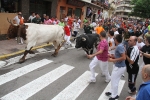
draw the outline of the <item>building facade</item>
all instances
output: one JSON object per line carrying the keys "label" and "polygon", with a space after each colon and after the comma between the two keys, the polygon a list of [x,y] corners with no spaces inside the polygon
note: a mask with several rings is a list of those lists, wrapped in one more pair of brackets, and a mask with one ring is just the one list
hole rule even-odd
{"label": "building facade", "polygon": [[[66,15],[69,16],[69,15],[73,17],[73,18],[77,18],[78,17],[82,20],[86,17],[88,17],[93,21],[98,17],[99,11],[104,12],[108,10],[108,4],[105,2],[108,0],[0,0],[0,34],[7,34],[7,31],[10,24],[7,22],[7,18],[11,19],[12,21],[15,16],[16,16],[18,11],[22,12],[23,17],[26,19],[28,19],[28,18],[32,12],[37,12],[41,16],[44,14],[46,14],[52,17],[57,17],[60,21],[60,19],[65,17]],[[91,11],[89,14],[89,10],[91,10]],[[90,16],[88,15],[90,14]],[[106,15],[107,17],[107,14]]]}
{"label": "building facade", "polygon": [[27,19],[28,19],[28,18],[32,12],[40,13],[38,14],[41,16],[43,15],[41,14],[46,14],[50,16],[56,16],[57,12],[56,14],[56,9],[58,2],[58,0],[0,0],[0,23],[1,21],[0,26],[0,34],[6,34],[9,26],[10,25],[7,21],[7,18],[11,19],[12,21],[13,19],[17,14],[15,14],[19,11],[21,11],[24,18]]}
{"label": "building facade", "polygon": [[133,5],[130,5],[131,0],[118,0],[116,3],[116,7],[115,14],[116,16],[121,17],[125,19],[127,19],[129,14],[132,10]]}
{"label": "building facade", "polygon": [[65,18],[65,16],[72,16],[70,17],[75,18],[79,17],[81,19],[83,16],[83,8],[85,4],[85,3],[78,0],[59,0],[58,3],[56,12],[58,13],[56,15],[59,20],[62,18]]}
{"label": "building facade", "polygon": [[95,21],[98,17],[99,18],[101,12],[102,14],[101,18],[105,18],[103,19],[108,18],[108,11],[109,5],[108,0],[80,0],[84,2],[85,2],[84,11],[84,19],[85,17],[90,18],[91,21]]}

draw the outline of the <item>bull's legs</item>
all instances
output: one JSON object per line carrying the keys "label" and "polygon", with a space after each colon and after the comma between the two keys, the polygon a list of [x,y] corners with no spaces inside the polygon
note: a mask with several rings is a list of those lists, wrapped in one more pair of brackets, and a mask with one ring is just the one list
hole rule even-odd
{"label": "bull's legs", "polygon": [[93,54],[93,47],[91,51],[90,49],[90,54]]}
{"label": "bull's legs", "polygon": [[85,50],[87,54],[88,55],[89,55],[89,51]]}
{"label": "bull's legs", "polygon": [[25,50],[23,57],[19,60],[19,63],[23,63],[25,60],[25,58],[28,53],[33,54],[35,52],[31,51],[32,47],[31,46],[30,50]]}
{"label": "bull's legs", "polygon": [[60,43],[57,47],[57,49],[55,49],[54,53],[51,55],[55,57],[58,55],[58,52],[62,46],[63,44],[64,46],[65,41],[63,41],[63,42],[60,46]]}
{"label": "bull's legs", "polygon": [[82,49],[88,54],[86,55],[89,55],[89,50],[85,48]]}
{"label": "bull's legs", "polygon": [[60,45],[56,48],[58,49],[55,49],[54,53],[51,55],[55,57],[58,55],[58,51],[59,51],[62,45]]}

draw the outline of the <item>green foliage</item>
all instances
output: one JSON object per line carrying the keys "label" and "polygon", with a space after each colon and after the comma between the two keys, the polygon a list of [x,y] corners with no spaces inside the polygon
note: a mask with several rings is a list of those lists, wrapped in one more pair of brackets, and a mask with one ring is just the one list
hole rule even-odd
{"label": "green foliage", "polygon": [[131,11],[130,16],[135,16],[143,18],[150,18],[150,0],[132,0],[131,3],[133,5],[134,5],[132,12]]}

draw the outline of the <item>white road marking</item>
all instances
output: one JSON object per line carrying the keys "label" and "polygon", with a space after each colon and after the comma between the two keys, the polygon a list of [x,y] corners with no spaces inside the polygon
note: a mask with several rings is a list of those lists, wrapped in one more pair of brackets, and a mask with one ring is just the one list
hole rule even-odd
{"label": "white road marking", "polygon": [[[15,63],[17,63],[22,56],[21,54],[20,56],[18,56],[11,58],[7,60],[4,60],[8,63],[4,66],[2,67],[6,67]],[[28,54],[26,58],[27,59],[31,58],[35,56],[35,54]]]}
{"label": "white road marking", "polygon": [[35,49],[39,52],[46,52],[47,50],[43,48]]}
{"label": "white road marking", "polygon": [[[51,100],[75,100],[83,91],[90,83],[88,83],[88,80],[91,74],[89,71],[87,71],[84,73],[72,83],[61,92],[56,96]],[[98,75],[96,72],[96,77]]]}
{"label": "white road marking", "polygon": [[53,62],[53,61],[45,59],[38,61],[23,67],[15,70],[7,73],[0,76],[0,85],[5,84],[5,83],[17,78],[26,74],[32,71],[44,66],[52,62]]}
{"label": "white road marking", "polygon": [[0,61],[0,68],[1,68],[7,64],[5,61]]}
{"label": "white road marking", "polygon": [[66,66],[65,64],[61,66],[46,74],[27,84],[8,94],[2,97],[0,100],[27,100],[27,99],[35,94],[50,84],[65,74],[74,68],[74,67],[67,65]]}
{"label": "white road marking", "polygon": [[[105,92],[109,92],[109,91],[111,87],[111,82],[109,82],[109,83],[103,92],[100,96],[98,100],[107,100],[111,97],[106,96],[105,93]],[[125,80],[120,80],[119,83],[118,90],[118,94],[119,96],[121,92],[125,83]]]}

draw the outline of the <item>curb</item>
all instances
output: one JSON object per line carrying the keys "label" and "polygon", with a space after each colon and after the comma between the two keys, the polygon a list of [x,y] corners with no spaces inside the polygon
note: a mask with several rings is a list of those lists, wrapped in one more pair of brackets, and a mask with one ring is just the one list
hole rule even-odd
{"label": "curb", "polygon": [[[9,57],[23,53],[25,50],[20,50],[18,51],[13,53],[7,54],[0,56],[0,60],[5,59]],[[31,49],[34,50],[48,46],[52,45],[52,43],[48,43],[50,44],[45,44],[40,46],[34,47]]]}

